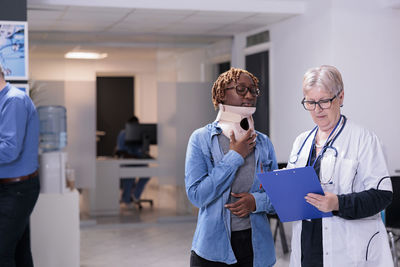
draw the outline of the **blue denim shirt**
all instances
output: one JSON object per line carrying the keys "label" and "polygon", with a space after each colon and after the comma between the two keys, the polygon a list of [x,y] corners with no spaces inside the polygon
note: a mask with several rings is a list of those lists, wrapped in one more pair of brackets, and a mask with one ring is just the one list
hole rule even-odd
{"label": "blue denim shirt", "polygon": [[[197,225],[192,244],[192,249],[199,256],[208,260],[230,264],[236,263],[236,259],[230,243],[230,211],[223,206],[228,202],[231,186],[234,180],[237,169],[244,163],[243,157],[238,153],[232,150],[224,155],[218,141],[217,135],[222,133],[221,128],[214,122],[194,131],[189,140],[186,157],[185,178],[186,191],[189,199],[199,210]],[[256,147],[254,151],[256,165],[253,184],[250,191],[256,202],[256,210],[250,214],[250,218],[252,230],[252,240],[254,256],[254,266],[259,267],[272,266],[276,260],[273,240],[266,213],[275,213],[271,203],[264,190],[260,186],[260,181],[255,173],[269,171],[277,168],[276,158],[273,146],[268,137],[257,131]]]}

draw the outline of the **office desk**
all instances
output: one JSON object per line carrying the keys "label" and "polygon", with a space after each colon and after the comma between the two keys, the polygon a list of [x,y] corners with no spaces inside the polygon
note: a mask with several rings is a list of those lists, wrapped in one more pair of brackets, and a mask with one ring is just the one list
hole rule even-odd
{"label": "office desk", "polygon": [[120,198],[120,178],[145,177],[151,177],[158,176],[158,163],[156,159],[124,159],[100,157],[96,159],[96,180],[94,188],[89,189],[90,208],[89,211],[91,215],[114,215],[120,213],[120,206],[119,202]]}

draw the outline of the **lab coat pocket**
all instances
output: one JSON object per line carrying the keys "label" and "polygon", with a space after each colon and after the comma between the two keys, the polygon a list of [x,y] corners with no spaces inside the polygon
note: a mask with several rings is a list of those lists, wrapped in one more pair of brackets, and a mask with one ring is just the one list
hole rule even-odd
{"label": "lab coat pocket", "polygon": [[381,239],[380,235],[382,234],[379,229],[376,222],[372,220],[358,220],[354,221],[347,221],[347,223],[351,225],[348,229],[347,241],[352,245],[348,247],[350,253],[349,254],[353,259],[357,266],[373,266],[372,263],[376,263],[379,257],[381,251],[379,239],[380,241]]}
{"label": "lab coat pocket", "polygon": [[338,158],[336,164],[334,172],[335,181],[333,182],[336,183],[336,194],[345,194],[354,192],[353,187],[354,180],[357,172],[358,163],[359,162],[354,160],[343,158]]}
{"label": "lab coat pocket", "polygon": [[381,251],[382,247],[378,244],[380,244],[379,239],[380,241],[381,237],[380,235],[383,234],[379,231],[378,231],[374,233],[373,233],[370,238],[368,243],[367,248],[365,255],[365,260],[369,265],[367,266],[378,266],[377,263],[378,260],[381,253]]}

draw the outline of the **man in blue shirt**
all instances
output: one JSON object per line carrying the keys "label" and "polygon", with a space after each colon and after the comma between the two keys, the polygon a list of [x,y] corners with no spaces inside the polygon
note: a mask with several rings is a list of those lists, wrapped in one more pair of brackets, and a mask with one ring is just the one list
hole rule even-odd
{"label": "man in blue shirt", "polygon": [[29,218],[39,195],[38,162],[39,124],[38,116],[34,105],[28,95],[5,81],[4,72],[0,64],[0,266],[5,267],[29,267],[33,266],[30,244]]}
{"label": "man in blue shirt", "polygon": [[219,76],[212,87],[212,97],[215,108],[220,109],[215,121],[193,132],[189,140],[186,157],[185,174],[185,184],[188,197],[191,202],[199,208],[197,225],[193,240],[190,263],[190,267],[232,266],[251,267],[263,267],[272,266],[275,262],[275,249],[268,220],[266,214],[275,212],[268,197],[262,187],[256,173],[266,171],[270,171],[277,168],[275,153],[272,144],[267,136],[255,130],[252,115],[255,111],[256,101],[260,93],[258,86],[258,79],[252,74],[242,69],[232,68]]}

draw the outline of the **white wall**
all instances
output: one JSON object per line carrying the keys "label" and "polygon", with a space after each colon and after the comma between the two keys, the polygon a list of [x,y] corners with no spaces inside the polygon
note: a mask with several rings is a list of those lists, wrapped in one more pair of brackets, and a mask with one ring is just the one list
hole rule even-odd
{"label": "white wall", "polygon": [[[142,122],[154,123],[158,121],[158,105],[174,105],[176,110],[176,99],[171,102],[167,96],[160,98],[163,103],[158,103],[157,99],[160,95],[157,91],[158,83],[167,82],[175,84],[177,82],[189,82],[210,81],[213,75],[211,61],[225,56],[230,50],[229,42],[223,42],[204,49],[117,49],[102,50],[110,55],[107,59],[99,60],[64,60],[62,50],[56,48],[44,49],[31,51],[30,58],[31,79],[39,82],[46,87],[41,89],[41,105],[49,105],[56,104],[65,105],[67,109],[68,150],[69,164],[76,170],[77,187],[82,188],[92,187],[94,183],[95,171],[96,143],[95,139],[96,123],[96,76],[135,75],[135,113]],[[176,177],[172,179],[161,179],[163,183],[177,184]],[[205,105],[209,106],[211,102],[211,86],[209,90],[210,98]],[[51,88],[52,84],[57,84],[57,89]],[[179,179],[178,184],[182,184],[182,179]],[[176,154],[173,150],[168,154]],[[179,164],[174,160],[173,165]]]}
{"label": "white wall", "polygon": [[232,40],[229,38],[202,48],[190,49],[159,50],[158,54],[158,82],[213,82],[215,78],[215,66],[219,63],[229,61],[231,60],[232,46]]}
{"label": "white wall", "polygon": [[300,103],[303,96],[301,90],[302,76],[308,68],[325,64],[333,64],[332,39],[332,25],[329,1],[312,1],[308,2],[306,14],[275,24],[270,27],[271,46],[270,55],[270,65],[271,69],[270,78],[270,102],[271,138],[274,144],[276,150],[278,161],[286,162],[291,149],[292,143],[297,135],[312,126],[312,122],[308,114],[303,108]]}
{"label": "white wall", "polygon": [[270,86],[271,102],[271,137],[277,152],[278,161],[287,161],[293,140],[299,133],[312,127],[312,121],[307,113],[300,104],[302,98],[301,85],[303,75],[308,68],[326,64],[336,65],[342,74],[345,86],[345,99],[343,113],[349,118],[375,132],[381,138],[387,153],[390,173],[394,174],[394,169],[400,169],[400,146],[397,140],[400,135],[400,125],[398,117],[397,100],[400,96],[399,90],[400,78],[398,74],[400,67],[400,53],[398,49],[400,45],[400,10],[384,8],[380,5],[380,1],[344,0],[326,1],[308,0],[307,10],[305,14],[276,24],[269,27],[271,38],[271,82]]}
{"label": "white wall", "polygon": [[398,138],[400,134],[400,124],[398,104],[400,97],[400,15],[400,9],[385,8],[381,5],[382,1],[350,1],[341,0],[333,2],[333,10],[334,64],[342,71],[345,87],[344,114],[358,123],[375,132],[380,138],[385,148],[388,160],[389,170],[393,176],[395,169],[400,170],[400,143]]}
{"label": "white wall", "polygon": [[64,83],[64,90],[59,90],[58,94],[54,92],[50,95],[44,91],[46,100],[41,103],[47,105],[64,103],[67,109],[68,155],[70,164],[76,171],[77,187],[84,188],[93,186],[95,177],[95,168],[96,146],[95,136],[96,126],[96,75],[131,75],[135,77],[135,113],[142,122],[152,123],[157,122],[156,53],[155,49],[119,49],[118,51],[110,49],[108,58],[101,60],[65,60],[62,52],[30,51],[30,73],[31,80],[39,80],[43,83],[51,84],[53,82]]}
{"label": "white wall", "polygon": [[214,44],[208,47],[195,49],[182,49],[158,51],[157,58],[158,56],[157,74],[158,78],[158,140],[160,167],[164,176],[159,182],[163,184],[174,184],[180,186],[184,186],[184,166],[187,143],[191,133],[196,129],[202,127],[215,119],[216,113],[212,104],[211,95],[212,81],[214,78],[213,65],[217,59],[224,60],[226,53],[230,51],[231,41]]}
{"label": "white wall", "polygon": [[[170,205],[175,202],[175,206],[178,212],[191,212],[192,207],[186,196],[185,189],[185,163],[186,151],[189,138],[193,131],[211,122],[215,119],[216,114],[210,99],[210,89],[212,84],[208,82],[180,82],[176,83],[159,83],[159,101],[158,142],[159,148],[158,152],[159,167],[161,175],[159,182],[162,186],[162,191],[167,191],[165,185],[174,185],[176,189],[174,190],[173,198],[168,200]],[[159,205],[166,206],[163,200]],[[161,191],[160,195],[165,195]]]}
{"label": "white wall", "polygon": [[[399,34],[400,24],[399,10],[385,9],[379,5],[380,1],[344,0],[327,1],[307,0],[307,9],[305,14],[269,26],[271,41],[270,56],[271,138],[276,148],[278,161],[287,161],[293,140],[299,133],[312,127],[312,122],[307,113],[300,104],[302,97],[301,86],[302,76],[308,68],[325,64],[337,65],[343,75],[345,86],[345,105],[343,113],[355,121],[376,132],[383,142],[387,152],[391,174],[396,169],[400,169],[398,136],[400,127],[395,103],[399,97],[400,76],[396,74],[400,68],[400,38]],[[122,49],[107,51],[111,57],[98,61],[84,61],[64,60],[61,54],[36,51],[30,51],[30,77],[35,80],[64,81],[64,100],[71,118],[68,119],[69,129],[70,156],[79,161],[73,168],[87,168],[77,173],[78,186],[91,186],[94,180],[95,138],[95,75],[118,75],[125,74],[134,75],[136,79],[136,93],[135,112],[143,122],[158,122],[157,112],[158,82],[213,82],[212,65],[232,51],[232,62],[234,66],[244,67],[244,40],[246,34],[235,36],[232,48],[229,40],[203,49],[165,49],[161,50],[143,49]],[[82,150],[88,151],[91,156],[81,157]],[[175,101],[170,101],[170,105],[181,105]],[[57,102],[63,102],[58,96]],[[85,141],[80,143],[78,137]]]}

